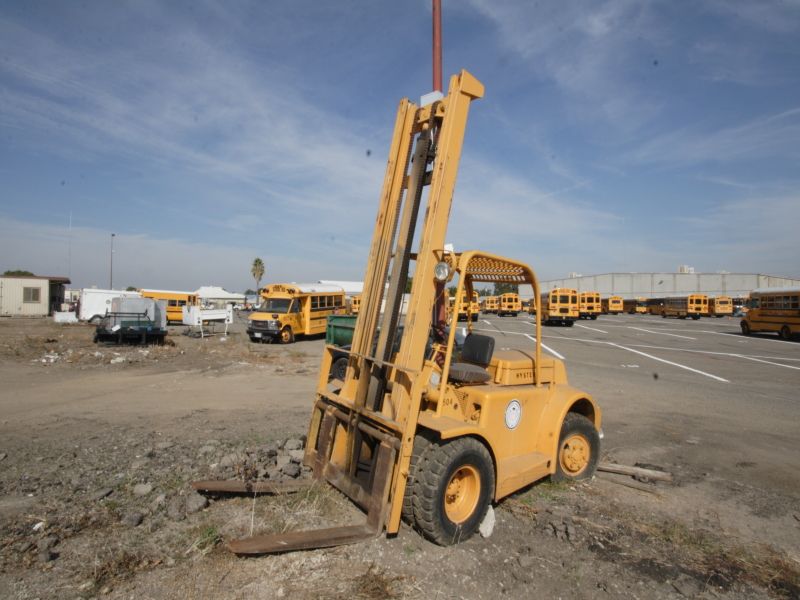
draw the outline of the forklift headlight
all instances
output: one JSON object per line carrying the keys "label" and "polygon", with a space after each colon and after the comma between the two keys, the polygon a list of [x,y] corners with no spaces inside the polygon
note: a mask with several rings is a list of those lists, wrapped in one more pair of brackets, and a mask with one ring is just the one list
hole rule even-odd
{"label": "forklift headlight", "polygon": [[434,272],[434,276],[437,281],[441,282],[445,282],[448,278],[450,274],[450,269],[449,265],[445,262],[440,262],[435,265]]}

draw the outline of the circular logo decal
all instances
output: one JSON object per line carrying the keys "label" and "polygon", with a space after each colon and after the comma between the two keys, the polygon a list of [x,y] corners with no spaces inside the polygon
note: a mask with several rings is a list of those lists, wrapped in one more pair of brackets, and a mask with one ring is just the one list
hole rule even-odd
{"label": "circular logo decal", "polygon": [[512,430],[518,426],[521,418],[521,406],[518,400],[514,399],[509,402],[505,411],[505,423],[507,427]]}

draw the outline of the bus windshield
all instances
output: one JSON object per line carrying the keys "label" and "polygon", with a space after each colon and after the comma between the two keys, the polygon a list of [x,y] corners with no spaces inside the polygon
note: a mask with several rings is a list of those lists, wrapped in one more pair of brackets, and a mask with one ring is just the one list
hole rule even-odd
{"label": "bus windshield", "polygon": [[263,302],[259,310],[261,312],[288,313],[292,300],[290,299],[269,298]]}

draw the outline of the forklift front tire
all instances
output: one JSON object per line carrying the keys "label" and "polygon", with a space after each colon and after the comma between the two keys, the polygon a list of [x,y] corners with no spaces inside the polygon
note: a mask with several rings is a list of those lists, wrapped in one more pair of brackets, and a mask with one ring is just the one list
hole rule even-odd
{"label": "forklift front tire", "polygon": [[485,446],[474,438],[463,437],[455,440],[439,444],[435,443],[429,448],[423,465],[418,470],[413,491],[413,509],[416,528],[428,539],[437,544],[444,546],[456,544],[471,537],[478,528],[485,515],[494,492],[495,480],[493,461]]}
{"label": "forklift front tire", "polygon": [[556,471],[551,477],[552,482],[564,482],[590,479],[594,474],[598,465],[600,445],[599,435],[593,423],[586,417],[577,413],[570,412],[566,416],[562,425],[559,442]]}
{"label": "forklift front tire", "polygon": [[417,434],[415,437],[409,468],[409,473],[404,494],[402,510],[402,516],[404,520],[414,527],[413,496],[416,482],[420,475],[423,471],[429,449],[434,445],[427,436],[422,434]]}

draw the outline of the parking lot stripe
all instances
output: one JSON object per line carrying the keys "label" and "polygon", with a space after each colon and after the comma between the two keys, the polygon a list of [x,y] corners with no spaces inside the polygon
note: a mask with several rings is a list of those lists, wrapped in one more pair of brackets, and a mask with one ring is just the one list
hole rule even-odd
{"label": "parking lot stripe", "polygon": [[[612,342],[601,340],[596,340],[564,336],[558,339],[607,345],[618,348],[650,358],[654,360],[696,373],[724,383],[730,383],[730,381],[721,377],[678,363],[664,359],[624,346]],[[498,329],[502,333],[521,335],[527,337],[535,342],[535,338],[527,334],[520,332],[502,331]],[[543,347],[556,356],[566,361],[564,357],[544,344],[542,344]],[[679,348],[664,348],[665,350],[680,351],[687,351]],[[483,331],[491,331],[489,330],[480,330]]]}
{"label": "parking lot stripe", "polygon": [[661,362],[687,370],[713,379],[722,382],[729,383],[729,380],[723,378],[691,367],[670,361],[624,346],[611,342],[605,342],[609,345],[641,355],[652,359]]}
{"label": "parking lot stripe", "polygon": [[599,332],[601,333],[608,334],[608,332],[603,330],[598,329],[586,326],[579,323],[575,323],[576,326],[586,329]]}
{"label": "parking lot stripe", "polygon": [[631,347],[681,352],[707,354],[712,355],[736,357],[788,361],[799,362],[800,358],[795,358],[779,356],[745,355],[737,353],[694,349],[667,347],[642,344],[629,344]]}
{"label": "parking lot stripe", "polygon": [[659,332],[637,327],[628,326],[627,328],[644,332],[656,334],[661,335],[671,336],[681,338],[692,340],[696,340],[696,338],[691,337],[687,336],[669,333]]}
{"label": "parking lot stripe", "polygon": [[778,363],[739,354],[730,354],[733,356],[753,361],[773,365],[791,369],[800,370],[800,367]]}
{"label": "parking lot stripe", "polygon": [[[565,357],[553,349],[542,343],[542,347],[552,354],[558,358],[562,360],[566,360]],[[525,336],[535,342],[536,342],[536,338],[530,335],[526,334],[524,334]]]}

